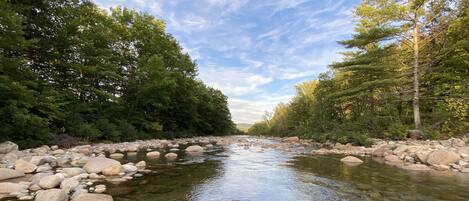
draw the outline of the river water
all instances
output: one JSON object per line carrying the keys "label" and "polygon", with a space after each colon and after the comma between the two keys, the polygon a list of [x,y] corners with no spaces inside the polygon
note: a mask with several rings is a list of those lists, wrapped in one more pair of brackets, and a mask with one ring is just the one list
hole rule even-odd
{"label": "river water", "polygon": [[[379,163],[368,158],[363,158],[365,162],[358,166],[350,166],[340,163],[341,156],[310,156],[273,149],[264,149],[260,146],[246,146],[239,144],[232,144],[224,149],[216,148],[200,156],[187,156],[181,151],[179,161],[172,162],[161,159],[150,160],[145,158],[145,153],[140,153],[132,158],[125,158],[123,162],[132,161],[146,160],[148,167],[153,172],[127,182],[116,184],[106,183],[108,189],[107,193],[113,195],[114,200],[121,201],[135,200],[142,201],[177,201],[181,200],[210,201],[290,201],[352,200],[420,200],[424,201],[441,200],[469,200],[469,175],[448,172],[444,173],[434,172],[412,172]],[[278,143],[272,140],[243,137],[248,141],[260,141],[260,144]]]}

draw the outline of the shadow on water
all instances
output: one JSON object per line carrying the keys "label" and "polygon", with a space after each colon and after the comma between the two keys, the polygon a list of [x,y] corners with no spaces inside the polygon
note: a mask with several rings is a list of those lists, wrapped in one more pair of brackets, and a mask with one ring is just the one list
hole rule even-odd
{"label": "shadow on water", "polygon": [[304,182],[309,183],[313,183],[317,185],[327,187],[348,195],[357,197],[361,200],[420,200],[424,201],[439,200],[469,200],[469,176],[458,173],[430,171],[432,172],[422,172],[408,171],[376,162],[369,158],[363,158],[365,162],[359,166],[348,166],[340,162],[341,156],[316,156],[312,157],[298,157],[291,161],[291,166],[297,170],[297,177]]}
{"label": "shadow on water", "polygon": [[224,157],[218,154],[221,150],[215,150],[203,156],[198,156],[194,157],[185,155],[184,151],[179,151],[178,154],[182,159],[173,162],[165,160],[164,157],[157,159],[146,159],[145,152],[141,152],[134,156],[126,156],[122,161],[123,163],[130,162],[135,162],[143,160],[147,161],[147,168],[154,171],[146,174],[142,177],[118,184],[105,183],[108,188],[107,193],[112,195],[115,201],[177,201],[188,200],[188,197],[194,186],[204,182],[208,178],[215,177],[220,171],[220,159]]}

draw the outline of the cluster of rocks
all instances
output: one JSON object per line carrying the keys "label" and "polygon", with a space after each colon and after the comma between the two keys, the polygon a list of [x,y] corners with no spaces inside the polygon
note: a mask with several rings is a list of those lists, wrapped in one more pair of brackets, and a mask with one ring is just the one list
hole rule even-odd
{"label": "cluster of rocks", "polygon": [[[428,170],[449,171],[453,171],[465,173],[469,173],[469,149],[464,140],[456,138],[446,140],[422,141],[413,140],[405,141],[388,141],[376,139],[371,147],[354,146],[350,144],[343,145],[339,143],[333,144],[324,144],[322,148],[314,150],[310,153],[315,155],[330,154],[338,154],[360,156],[371,156],[374,160],[409,170],[423,171]],[[346,163],[360,163],[359,159],[355,157],[345,157],[342,161]]]}
{"label": "cluster of rocks", "polygon": [[[230,144],[230,138],[206,137],[197,138],[172,140],[154,140],[107,144],[82,145],[67,149],[61,149],[57,146],[43,146],[32,149],[18,150],[18,146],[11,142],[0,143],[0,199],[7,197],[14,197],[19,200],[54,201],[106,201],[113,200],[112,196],[103,194],[106,190],[106,186],[100,183],[104,182],[117,183],[126,181],[150,171],[146,169],[146,161],[122,164],[118,161],[126,156],[134,156],[140,151],[145,151],[147,158],[152,159],[160,158],[160,155],[169,161],[178,160],[178,154],[173,152],[179,151],[179,146],[195,143],[205,146],[194,145],[188,146],[185,150],[188,155],[198,155],[215,145],[222,146]],[[170,150],[163,156],[157,149]]]}

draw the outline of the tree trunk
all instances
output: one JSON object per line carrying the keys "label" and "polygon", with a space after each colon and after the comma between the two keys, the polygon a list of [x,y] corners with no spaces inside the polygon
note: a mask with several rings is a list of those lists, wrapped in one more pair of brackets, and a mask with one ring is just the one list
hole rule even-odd
{"label": "tree trunk", "polygon": [[416,11],[414,20],[413,35],[413,50],[414,54],[413,69],[413,87],[414,91],[413,100],[413,107],[415,130],[420,130],[421,126],[420,112],[419,107],[419,36],[418,18],[417,9]]}

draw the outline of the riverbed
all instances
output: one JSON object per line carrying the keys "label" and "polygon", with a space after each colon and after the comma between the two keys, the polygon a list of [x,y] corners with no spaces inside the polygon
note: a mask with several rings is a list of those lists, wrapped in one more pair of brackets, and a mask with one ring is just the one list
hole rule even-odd
{"label": "riverbed", "polygon": [[168,161],[163,158],[155,159],[149,159],[145,157],[145,152],[140,152],[135,156],[126,156],[121,162],[136,162],[142,160],[147,161],[147,168],[152,172],[129,181],[117,184],[105,183],[108,189],[106,193],[112,195],[114,200],[121,201],[137,200],[142,201],[169,201],[173,200],[228,201],[236,200],[241,201],[258,201],[336,200],[469,200],[469,178],[468,174],[447,171],[443,172],[439,171],[410,171],[383,164],[368,157],[361,157],[365,162],[357,166],[350,166],[339,162],[343,156],[336,155],[314,156],[308,155],[309,150],[286,151],[279,149],[265,148],[267,144],[274,144],[280,142],[270,139],[264,139],[242,136],[243,142],[256,142],[254,143],[234,143],[224,147],[213,147],[207,150],[203,155],[195,156],[186,155],[183,151],[178,152],[180,158],[176,161]]}

